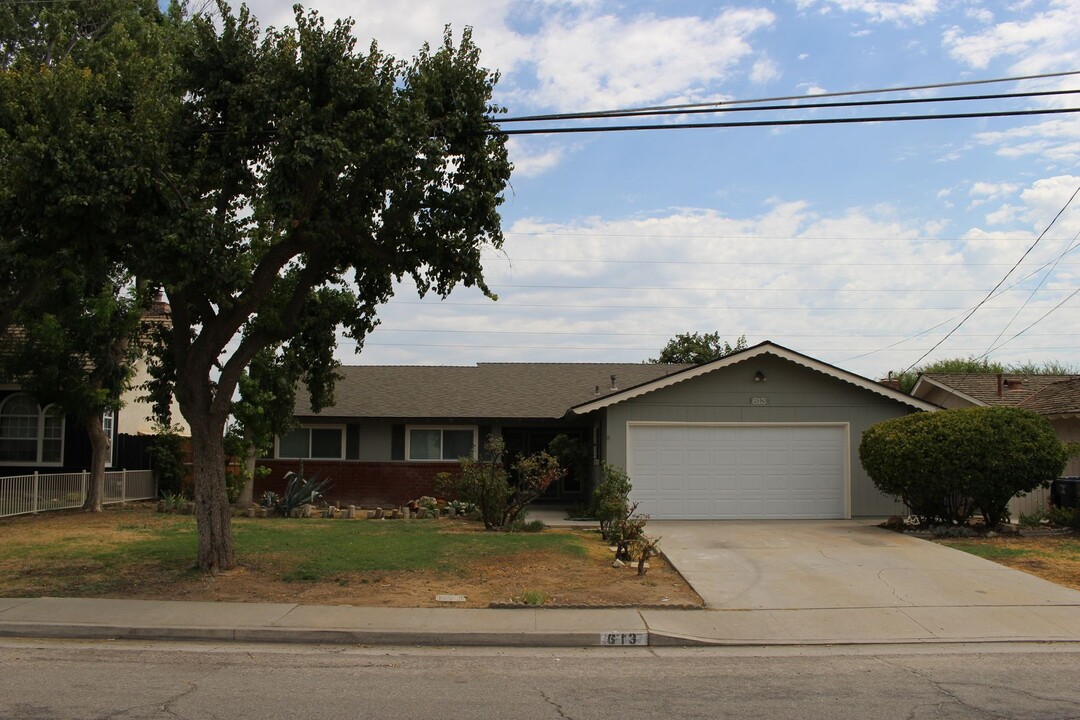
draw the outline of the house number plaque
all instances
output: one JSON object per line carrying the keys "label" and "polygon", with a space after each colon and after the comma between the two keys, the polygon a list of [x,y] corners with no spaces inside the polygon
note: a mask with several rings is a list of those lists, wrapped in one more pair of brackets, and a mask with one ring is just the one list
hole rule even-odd
{"label": "house number plaque", "polygon": [[600,634],[600,644],[603,646],[648,646],[648,633],[626,632],[609,632]]}
{"label": "house number plaque", "polygon": [[754,406],[764,406],[768,404],[768,399],[765,397],[751,397],[750,404]]}

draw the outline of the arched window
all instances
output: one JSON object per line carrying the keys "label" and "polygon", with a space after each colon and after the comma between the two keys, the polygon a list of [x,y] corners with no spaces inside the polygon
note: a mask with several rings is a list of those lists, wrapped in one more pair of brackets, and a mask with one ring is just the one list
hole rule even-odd
{"label": "arched window", "polygon": [[39,464],[58,465],[62,464],[64,434],[64,415],[56,406],[49,406],[43,410],[32,397],[22,392],[8,397],[0,405],[0,464]]}

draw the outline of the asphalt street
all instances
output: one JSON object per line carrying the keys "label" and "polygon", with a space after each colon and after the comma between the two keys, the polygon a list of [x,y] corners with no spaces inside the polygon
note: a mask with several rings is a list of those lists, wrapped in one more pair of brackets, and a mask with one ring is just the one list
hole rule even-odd
{"label": "asphalt street", "polygon": [[839,648],[644,648],[626,649],[368,648],[356,646],[303,646],[10,639],[0,641],[0,719],[146,719],[303,718],[318,719],[393,718],[576,720],[658,718],[911,718],[1080,718],[1080,649],[1073,644],[870,646]]}

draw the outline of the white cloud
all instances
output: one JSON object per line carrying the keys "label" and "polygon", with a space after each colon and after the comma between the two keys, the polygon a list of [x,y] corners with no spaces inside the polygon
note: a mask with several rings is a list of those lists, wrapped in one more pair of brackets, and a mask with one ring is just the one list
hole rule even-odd
{"label": "white cloud", "polygon": [[513,177],[536,177],[556,167],[568,153],[578,149],[580,145],[561,144],[557,145],[551,144],[542,145],[535,141],[524,140],[514,137],[509,139],[507,145],[510,158],[514,165]]}
{"label": "white cloud", "polygon": [[1001,22],[980,32],[968,33],[958,26],[944,31],[943,43],[949,54],[955,59],[977,69],[985,69],[998,57],[1010,57],[1013,61],[1010,71],[1020,74],[1034,74],[1056,70],[1072,70],[1080,63],[1080,4],[1072,0],[1052,0],[1049,9],[1022,20]]}
{"label": "white cloud", "polygon": [[798,60],[803,61],[809,58],[811,56],[807,53],[800,53],[798,56]]}
{"label": "white cloud", "polygon": [[1010,183],[991,183],[982,181],[978,181],[973,183],[968,193],[973,199],[967,208],[971,209],[986,203],[1004,198],[1016,192],[1018,185]]}
{"label": "white cloud", "polygon": [[750,75],[751,81],[758,84],[764,84],[780,77],[780,71],[778,66],[771,58],[763,56],[753,63]]}
{"label": "white cloud", "polygon": [[1003,225],[1012,223],[1016,220],[1020,207],[1007,204],[1002,206],[997,210],[987,214],[985,218],[987,225]]}
{"label": "white cloud", "polygon": [[996,153],[1004,157],[1016,158],[1031,155],[1040,156],[1049,161],[1057,163],[1074,163],[1080,159],[1080,119],[1073,117],[1042,121],[1034,124],[1002,131],[983,132],[975,135],[976,142],[997,147]]}
{"label": "white cloud", "polygon": [[822,13],[832,8],[845,12],[863,13],[871,22],[890,22],[898,25],[921,24],[938,12],[938,0],[916,0],[898,1],[876,0],[796,0],[796,7],[801,10],[808,9],[817,6]]}
{"label": "white cloud", "polygon": [[717,94],[710,88],[733,73],[738,63],[752,53],[749,36],[772,23],[775,17],[770,11],[761,10],[725,10],[713,18],[685,17],[664,18],[651,15],[622,18],[612,15],[552,17],[532,40],[534,67],[539,87],[528,92],[532,100],[542,105],[564,109],[609,108],[674,99],[696,99]]}
{"label": "white cloud", "polygon": [[968,8],[964,11],[966,16],[979,22],[986,24],[993,22],[994,18],[993,12],[986,8],[982,7],[975,7],[973,8]]}

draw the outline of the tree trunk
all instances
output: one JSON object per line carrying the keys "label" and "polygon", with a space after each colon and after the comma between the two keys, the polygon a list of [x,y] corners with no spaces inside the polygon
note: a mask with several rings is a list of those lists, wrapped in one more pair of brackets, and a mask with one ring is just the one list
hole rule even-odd
{"label": "tree trunk", "polygon": [[102,512],[104,490],[105,468],[109,453],[111,440],[104,432],[101,415],[92,415],[84,420],[84,425],[90,440],[92,455],[91,453],[90,474],[83,510],[91,512]]}
{"label": "tree trunk", "polygon": [[244,459],[244,484],[236,503],[237,507],[244,509],[251,507],[253,504],[253,497],[257,450],[255,444],[249,441],[246,447]]}
{"label": "tree trunk", "polygon": [[197,524],[198,528],[198,568],[214,573],[236,567],[235,548],[231,527],[231,511],[226,492],[225,473],[225,458],[223,436],[225,417],[211,414],[185,414],[191,427],[194,474],[194,486]]}

